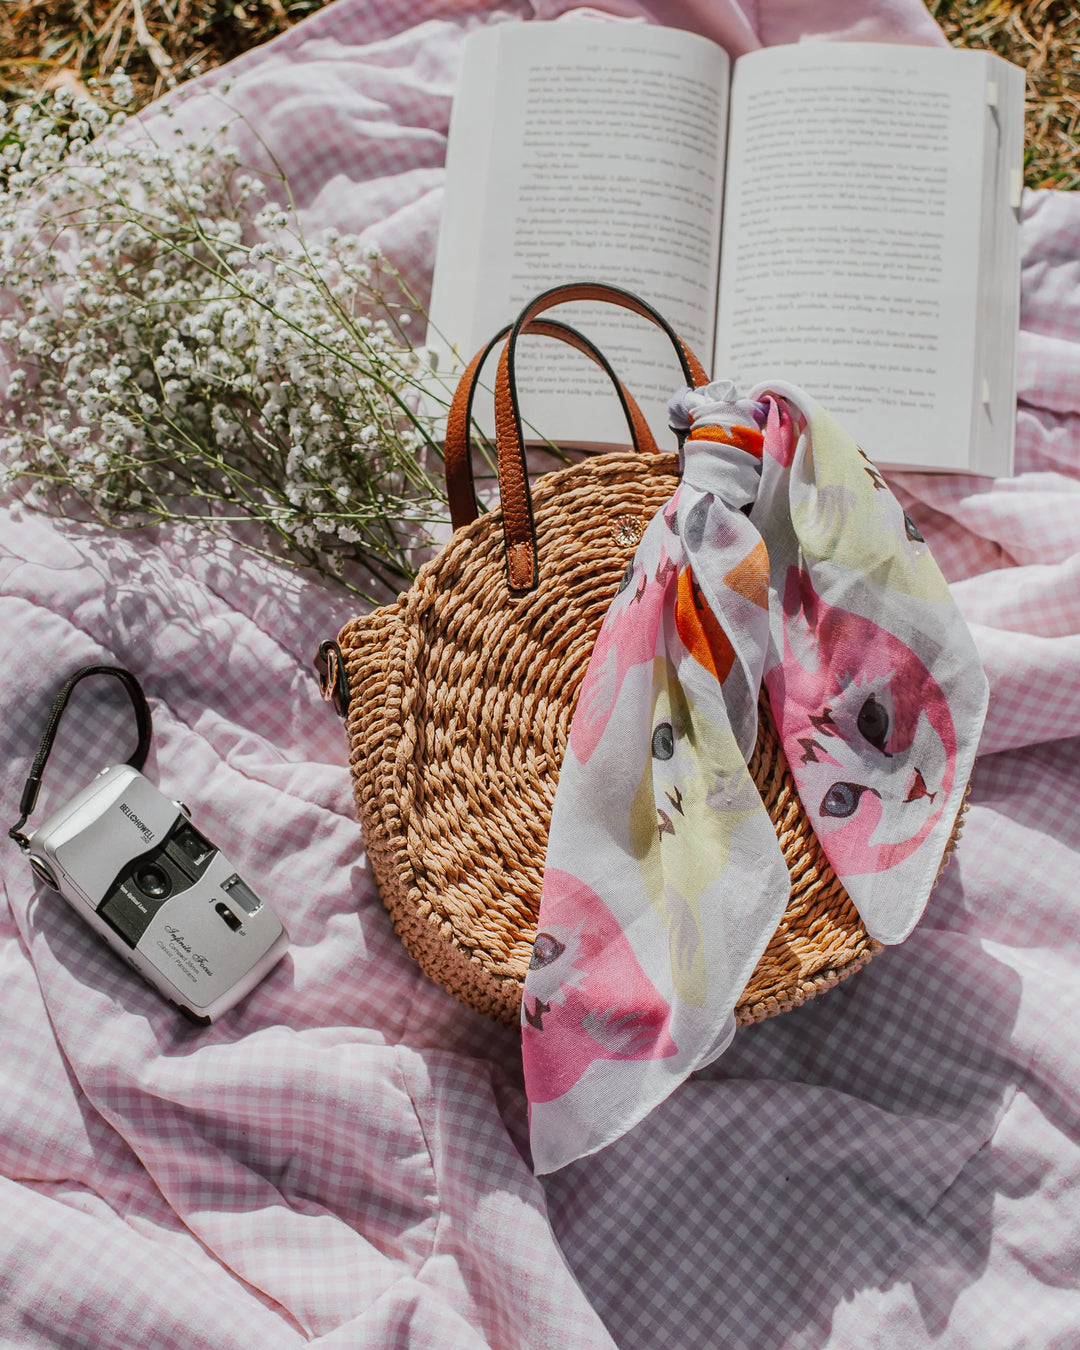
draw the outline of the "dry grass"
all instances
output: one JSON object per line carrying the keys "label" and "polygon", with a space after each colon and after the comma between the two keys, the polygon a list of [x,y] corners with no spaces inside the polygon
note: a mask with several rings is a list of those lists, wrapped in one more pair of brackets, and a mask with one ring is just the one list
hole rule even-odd
{"label": "dry grass", "polygon": [[[0,96],[17,99],[61,83],[81,83],[123,67],[134,82],[138,107],[176,83],[214,67],[263,42],[322,6],[324,0],[55,0],[0,0]],[[1027,70],[1028,97],[1026,182],[1033,187],[1080,188],[1080,13],[1073,0],[1038,0],[1035,4],[1002,0],[929,0],[929,8],[954,44],[991,49]]]}
{"label": "dry grass", "polygon": [[125,69],[136,89],[135,107],[142,106],[171,86],[221,64],[277,34],[322,6],[325,0],[173,0],[0,0],[0,94],[9,99],[63,83],[83,83],[92,77],[105,78],[116,69]]}
{"label": "dry grass", "polygon": [[989,49],[1027,70],[1027,99],[1025,181],[1029,187],[1080,188],[1080,12],[1074,0],[1040,0],[1036,3],[1009,3],[1005,0],[985,0],[981,3],[958,3],[953,0],[931,0],[928,7],[954,45]]}

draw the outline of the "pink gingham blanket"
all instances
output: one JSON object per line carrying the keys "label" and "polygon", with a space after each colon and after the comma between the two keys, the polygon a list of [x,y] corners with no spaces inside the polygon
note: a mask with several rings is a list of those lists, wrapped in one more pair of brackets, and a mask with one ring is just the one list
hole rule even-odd
{"label": "pink gingham blanket", "polygon": [[[1017,476],[1001,481],[903,476],[893,486],[935,552],[974,634],[990,683],[990,702],[963,843],[912,938],[814,1005],[737,1034],[731,1048],[613,1147],[538,1182],[525,1160],[525,1109],[517,1035],[471,1014],[421,977],[394,937],[368,872],[352,811],[343,730],[318,696],[309,656],[354,609],[340,594],[227,547],[173,533],[128,539],[5,511],[0,519],[0,684],[4,699],[0,792],[11,819],[55,684],[75,665],[110,660],[140,672],[154,707],[157,734],[147,772],[223,845],[288,922],[291,955],[236,1012],[205,1032],[184,1025],[32,879],[14,844],[4,843],[0,919],[0,1345],[232,1350],[300,1345],[571,1350],[725,1347],[1066,1347],[1078,1344],[1080,1245],[1080,959],[1080,200],[1044,192],[1027,196]],[[342,0],[274,44],[234,64],[232,93],[290,175],[307,224],[363,229],[425,289],[438,217],[446,119],[463,32],[497,13],[483,0],[374,5]],[[914,0],[807,5],[656,0],[653,16],[710,32],[738,49],[806,34],[940,41]],[[131,747],[125,706],[84,684],[49,767],[42,809]],[[507,4],[503,21],[553,19],[567,3]],[[210,80],[182,101],[182,118],[210,121]]]}

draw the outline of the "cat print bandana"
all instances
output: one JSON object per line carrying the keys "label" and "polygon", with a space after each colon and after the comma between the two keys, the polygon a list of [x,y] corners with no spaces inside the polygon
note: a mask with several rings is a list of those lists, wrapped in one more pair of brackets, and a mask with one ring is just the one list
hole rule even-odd
{"label": "cat print bandana", "polygon": [[764,685],[799,794],[827,856],[873,937],[886,944],[903,941],[923,912],[963,799],[986,709],[988,689],[972,639],[925,544],[870,461],[840,426],[803,392],[786,384],[763,386],[742,400],[729,382],[676,394],[670,409],[673,425],[687,431],[680,486],[648,524],[599,632],[574,715],[553,808],[537,933],[522,1003],[523,1054],[534,1168],[548,1173],[619,1138],[697,1069],[721,1055],[735,1033],[734,1007],[787,906],[791,881],[774,829],[747,765],[756,740],[758,691]]}

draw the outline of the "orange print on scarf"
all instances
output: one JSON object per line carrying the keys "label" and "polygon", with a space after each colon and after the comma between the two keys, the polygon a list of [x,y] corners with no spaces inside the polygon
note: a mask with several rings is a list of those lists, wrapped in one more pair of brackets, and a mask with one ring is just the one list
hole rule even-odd
{"label": "orange print on scarf", "polygon": [[740,425],[728,427],[705,425],[694,427],[688,438],[692,440],[708,440],[730,445],[742,449],[760,459],[763,453],[764,436],[757,428]]}
{"label": "orange print on scarf", "polygon": [[692,657],[721,683],[726,679],[734,661],[734,648],[718,622],[693,577],[692,570],[688,566],[679,575],[675,616],[677,633]]}

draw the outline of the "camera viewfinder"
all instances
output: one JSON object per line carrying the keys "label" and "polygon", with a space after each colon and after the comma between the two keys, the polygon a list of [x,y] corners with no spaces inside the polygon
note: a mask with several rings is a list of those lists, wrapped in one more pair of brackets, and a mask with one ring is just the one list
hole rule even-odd
{"label": "camera viewfinder", "polygon": [[165,851],[169,858],[192,880],[198,880],[210,865],[218,850],[192,825],[185,819],[181,819],[171,833],[165,844]]}

